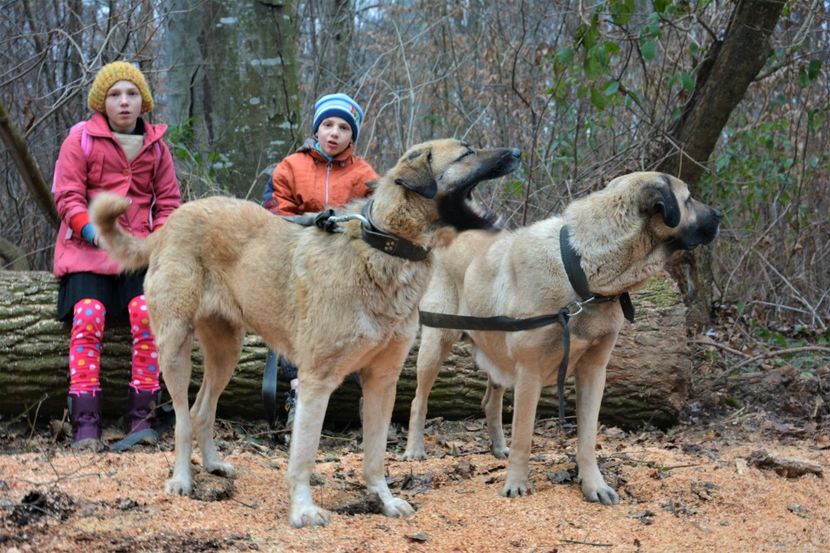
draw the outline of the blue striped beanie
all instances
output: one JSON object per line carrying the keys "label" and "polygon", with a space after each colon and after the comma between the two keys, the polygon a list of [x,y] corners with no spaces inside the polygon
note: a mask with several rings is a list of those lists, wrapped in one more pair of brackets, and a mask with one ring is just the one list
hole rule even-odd
{"label": "blue striped beanie", "polygon": [[336,93],[323,96],[315,102],[315,112],[312,129],[313,134],[316,134],[320,124],[328,117],[338,117],[344,120],[350,125],[353,135],[353,142],[357,141],[359,131],[364,115],[362,108],[348,95],[341,93]]}

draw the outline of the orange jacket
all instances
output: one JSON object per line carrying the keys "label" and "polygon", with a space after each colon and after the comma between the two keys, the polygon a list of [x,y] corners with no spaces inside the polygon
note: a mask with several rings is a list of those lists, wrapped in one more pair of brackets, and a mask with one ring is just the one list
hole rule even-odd
{"label": "orange jacket", "polygon": [[308,141],[296,152],[283,159],[274,170],[272,177],[273,192],[269,198],[267,192],[264,206],[275,214],[282,215],[297,215],[309,212],[318,212],[328,208],[340,207],[356,198],[368,196],[372,192],[365,182],[380,178],[372,167],[361,158],[353,154],[353,146],[349,146],[346,150],[329,162],[314,147],[312,142]]}

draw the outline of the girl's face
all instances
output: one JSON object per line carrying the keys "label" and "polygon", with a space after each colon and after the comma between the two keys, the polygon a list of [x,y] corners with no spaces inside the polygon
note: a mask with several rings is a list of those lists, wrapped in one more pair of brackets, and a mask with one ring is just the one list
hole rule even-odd
{"label": "girl's face", "polygon": [[118,132],[128,134],[132,132],[135,128],[137,120],[141,113],[142,99],[139,89],[133,82],[122,80],[117,82],[108,90],[105,102],[106,114],[112,129]]}
{"label": "girl's face", "polygon": [[335,157],[341,153],[348,147],[351,142],[353,133],[349,124],[344,119],[337,117],[328,117],[322,121],[317,130],[317,138],[321,148],[325,153],[331,157]]}

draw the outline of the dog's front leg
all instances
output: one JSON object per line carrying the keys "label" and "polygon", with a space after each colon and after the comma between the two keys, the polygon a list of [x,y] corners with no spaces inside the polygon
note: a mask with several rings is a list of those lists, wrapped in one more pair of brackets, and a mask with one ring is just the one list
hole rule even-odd
{"label": "dog's front leg", "polygon": [[511,440],[511,444],[509,450],[507,476],[501,495],[507,497],[514,497],[531,493],[532,489],[529,479],[529,461],[537,407],[543,384],[538,374],[517,366],[518,371],[514,393],[514,409]]}
{"label": "dog's front leg", "polygon": [[387,484],[384,470],[387,434],[395,399],[395,390],[400,369],[388,369],[365,370],[361,372],[361,382],[363,390],[363,422],[364,476],[369,492],[377,494],[383,505],[383,511],[386,516],[404,516],[414,513],[413,507],[404,500],[393,496]]}
{"label": "dog's front leg", "polygon": [[330,513],[315,504],[311,495],[310,479],[314,464],[324,418],[330,396],[337,384],[332,384],[326,381],[303,380],[301,376],[298,392],[298,398],[293,426],[289,457],[288,474],[290,489],[290,503],[289,514],[290,524],[296,528],[312,525],[319,526],[327,524],[330,519]]}
{"label": "dog's front leg", "polygon": [[603,338],[586,352],[579,361],[576,368],[576,386],[577,432],[578,440],[576,457],[582,493],[591,502],[600,502],[606,505],[617,504],[619,500],[618,494],[605,481],[598,467],[595,453],[599,411],[605,383],[606,367],[616,340],[616,334]]}

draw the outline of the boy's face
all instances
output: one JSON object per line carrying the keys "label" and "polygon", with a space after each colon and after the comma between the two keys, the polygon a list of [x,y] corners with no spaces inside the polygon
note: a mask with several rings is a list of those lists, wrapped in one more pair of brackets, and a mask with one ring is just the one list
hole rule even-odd
{"label": "boy's face", "polygon": [[117,82],[108,90],[105,104],[107,117],[111,126],[115,131],[123,133],[131,133],[135,128],[137,119],[140,116],[142,104],[142,98],[138,87],[130,81],[123,80]]}
{"label": "boy's face", "polygon": [[317,130],[317,138],[321,148],[325,153],[331,157],[335,157],[341,153],[349,146],[353,135],[350,125],[344,119],[337,117],[328,117],[322,121]]}

